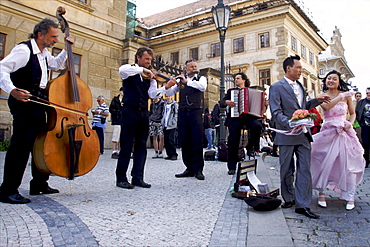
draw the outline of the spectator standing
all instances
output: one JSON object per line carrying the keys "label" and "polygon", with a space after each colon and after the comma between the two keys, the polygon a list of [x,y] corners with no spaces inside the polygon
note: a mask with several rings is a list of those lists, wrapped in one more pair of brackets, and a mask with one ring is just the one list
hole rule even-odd
{"label": "spectator standing", "polygon": [[366,87],[366,97],[363,99],[359,100],[356,106],[356,118],[361,127],[361,133],[362,145],[364,149],[364,156],[366,163],[366,168],[370,167],[369,166],[369,159],[370,137],[370,87]]}
{"label": "spectator standing", "polygon": [[162,120],[162,124],[164,128],[164,148],[166,149],[167,157],[164,158],[167,160],[177,160],[178,155],[176,151],[175,135],[176,133],[178,118],[178,102],[173,100],[172,101],[172,96],[170,96],[166,95],[166,103],[164,108],[164,112]]}
{"label": "spectator standing", "polygon": [[123,103],[122,101],[124,93],[123,91],[123,87],[121,87],[120,90],[119,95],[118,95],[113,98],[109,107],[109,111],[111,114],[111,123],[113,127],[112,140],[112,153],[111,158],[118,159],[119,155],[119,149],[120,151],[119,143],[121,128],[121,118],[122,112],[121,114]]}
{"label": "spectator standing", "polygon": [[219,103],[220,102],[216,103],[212,110],[211,115],[212,122],[214,126],[216,132],[216,136],[213,137],[214,142],[214,146],[216,146],[218,147],[219,136],[220,130],[220,108]]}
{"label": "spectator standing", "polygon": [[150,106],[149,127],[149,133],[150,135],[153,139],[153,144],[155,153],[153,157],[151,158],[163,158],[164,137],[163,126],[161,122],[163,117],[164,111],[164,107],[167,101],[161,98],[157,98],[152,101],[152,102]]}
{"label": "spectator standing", "polygon": [[[359,140],[362,144],[361,131],[361,127],[359,123],[356,118],[354,124],[353,122],[353,127],[355,130],[356,134],[359,139]],[[353,100],[353,104],[356,109],[356,107],[358,102],[362,97],[362,96],[361,92],[356,92],[354,96],[356,98]]]}
{"label": "spectator standing", "polygon": [[99,96],[98,95],[97,100],[98,105],[95,110],[92,110],[93,115],[92,128],[92,129],[96,131],[99,139],[100,150],[100,154],[104,154],[104,131],[106,127],[106,121],[107,117],[109,114],[109,107],[106,105],[105,100],[103,96]]}
{"label": "spectator standing", "polygon": [[203,122],[203,127],[206,135],[207,143],[207,148],[205,149],[209,150],[213,148],[212,128],[211,121],[211,116],[208,108],[206,108],[204,109]]}

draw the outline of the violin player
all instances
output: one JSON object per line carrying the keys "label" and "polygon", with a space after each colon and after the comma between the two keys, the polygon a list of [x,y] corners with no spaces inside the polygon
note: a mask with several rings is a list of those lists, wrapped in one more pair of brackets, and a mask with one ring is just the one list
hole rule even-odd
{"label": "violin player", "polygon": [[[15,46],[9,55],[4,58],[0,63],[0,87],[9,94],[8,104],[13,118],[13,131],[9,148],[6,154],[4,168],[3,180],[0,189],[0,201],[4,203],[19,204],[29,203],[31,200],[19,194],[18,189],[21,183],[30,153],[32,153],[33,145],[38,134],[46,128],[46,107],[27,100],[32,96],[36,96],[41,98],[45,98],[45,91],[48,81],[48,69],[56,71],[60,69],[64,64],[67,58],[67,54],[64,49],[58,56],[54,57],[51,54],[46,48],[52,48],[58,41],[58,24],[51,19],[45,18],[35,25],[33,33],[29,35],[30,39]],[[48,182],[49,176],[39,171],[32,160],[31,164],[32,178],[29,191],[30,195],[58,193],[58,190],[49,187]],[[72,36],[65,39],[72,44],[74,43]]]}
{"label": "violin player", "polygon": [[202,109],[202,102],[203,93],[207,87],[207,80],[204,76],[200,76],[198,70],[196,60],[190,59],[185,62],[185,75],[179,75],[178,78],[181,85],[177,84],[168,89],[166,94],[170,96],[180,91],[179,111],[178,118],[178,128],[182,152],[182,159],[187,169],[182,173],[177,174],[174,176],[178,178],[189,177],[194,177],[201,181],[205,179],[203,172],[204,163],[203,154],[203,132]]}
{"label": "violin player", "polygon": [[[155,74],[149,69],[154,55],[153,51],[149,48],[145,47],[140,47],[135,54],[135,65],[125,64],[119,68],[119,73],[123,80],[123,88],[125,92],[122,102],[123,102],[122,112],[120,144],[121,149],[117,163],[116,172],[116,186],[127,189],[132,189],[136,186],[147,188],[152,186],[148,183],[144,182],[144,170],[147,154],[146,144],[149,133],[149,122],[148,99],[153,99],[161,96],[167,89],[176,84],[176,79],[171,77],[164,87],[157,88],[157,82],[155,79]],[[133,160],[133,166],[131,172],[132,179],[130,184],[126,174],[128,169],[131,153],[134,145]]]}

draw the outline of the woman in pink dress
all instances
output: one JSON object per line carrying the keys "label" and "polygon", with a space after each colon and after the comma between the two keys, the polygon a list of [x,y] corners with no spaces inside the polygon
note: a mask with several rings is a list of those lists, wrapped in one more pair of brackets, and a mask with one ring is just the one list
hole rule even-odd
{"label": "woman in pink dress", "polygon": [[[365,167],[365,161],[363,157],[364,151],[357,137],[352,125],[355,120],[355,110],[351,98],[353,94],[347,87],[345,83],[341,78],[341,74],[335,70],[328,73],[323,80],[323,91],[331,97],[331,102],[320,104],[323,110],[325,121],[319,133],[313,136],[314,141],[312,145],[311,160],[311,169],[313,188],[319,191],[318,205],[325,208],[327,207],[324,190],[331,189],[342,195],[339,198],[347,201],[346,210],[352,210],[355,206],[354,201],[355,191],[357,186],[362,180]],[[349,120],[346,119],[347,111],[350,116]]]}

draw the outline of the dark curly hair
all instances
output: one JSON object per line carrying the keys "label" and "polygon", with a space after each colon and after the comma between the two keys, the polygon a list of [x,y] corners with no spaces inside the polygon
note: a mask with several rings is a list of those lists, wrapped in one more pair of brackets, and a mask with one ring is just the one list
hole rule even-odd
{"label": "dark curly hair", "polygon": [[234,81],[237,75],[241,75],[242,79],[245,80],[245,85],[243,86],[248,87],[250,86],[250,81],[245,73],[241,72],[237,73],[233,75],[233,77]]}
{"label": "dark curly hair", "polygon": [[56,22],[49,18],[45,18],[42,20],[37,24],[35,26],[32,34],[28,34],[30,35],[27,37],[37,39],[39,31],[43,35],[47,34],[50,28],[51,27],[58,28],[58,24]]}
{"label": "dark curly hair", "polygon": [[329,89],[326,85],[326,80],[329,75],[334,74],[338,75],[339,79],[339,84],[337,89],[341,91],[349,91],[348,84],[344,82],[341,78],[341,73],[335,70],[331,70],[322,80],[323,83],[322,88],[323,92],[329,91],[327,90]]}

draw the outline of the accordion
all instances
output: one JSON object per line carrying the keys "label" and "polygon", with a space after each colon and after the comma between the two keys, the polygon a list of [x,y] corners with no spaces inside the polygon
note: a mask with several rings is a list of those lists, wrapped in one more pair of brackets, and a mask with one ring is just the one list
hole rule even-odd
{"label": "accordion", "polygon": [[261,90],[254,89],[248,88],[243,88],[239,89],[231,89],[231,100],[236,104],[235,107],[230,108],[232,118],[241,116],[245,114],[249,114],[258,117],[262,117],[264,113],[265,107],[265,92]]}

